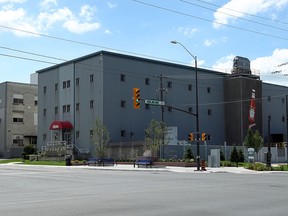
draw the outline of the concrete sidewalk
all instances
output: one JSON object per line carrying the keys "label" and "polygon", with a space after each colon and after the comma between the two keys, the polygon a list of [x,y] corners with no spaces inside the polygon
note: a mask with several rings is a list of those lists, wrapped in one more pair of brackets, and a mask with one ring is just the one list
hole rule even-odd
{"label": "concrete sidewalk", "polygon": [[246,169],[242,167],[226,167],[212,168],[208,167],[207,166],[206,171],[197,171],[197,167],[177,167],[173,166],[161,167],[151,167],[153,168],[147,167],[148,168],[143,167],[139,167],[131,165],[123,165],[119,164],[114,166],[103,166],[105,167],[97,166],[77,166],[74,168],[95,169],[104,170],[133,171],[164,172],[168,172],[189,173],[199,174],[218,173],[225,173],[246,174],[256,174],[260,172]]}
{"label": "concrete sidewalk", "polygon": [[[170,172],[183,173],[198,174],[221,173],[247,174],[258,174],[277,173],[281,173],[288,174],[288,172],[283,171],[257,171],[246,169],[242,167],[220,167],[214,168],[208,167],[207,166],[206,171],[197,171],[197,167],[178,167],[174,166],[160,167],[155,167],[149,168],[151,167],[139,167],[131,165],[127,165],[117,164],[119,165],[109,166],[89,166],[85,165],[85,166],[81,165],[77,166],[52,166],[55,167],[66,169],[89,169],[117,171],[132,171],[155,172]],[[47,165],[28,165],[20,163],[11,163],[7,164],[0,164],[0,168],[2,166],[15,166],[19,167],[23,166],[44,167],[50,167]]]}

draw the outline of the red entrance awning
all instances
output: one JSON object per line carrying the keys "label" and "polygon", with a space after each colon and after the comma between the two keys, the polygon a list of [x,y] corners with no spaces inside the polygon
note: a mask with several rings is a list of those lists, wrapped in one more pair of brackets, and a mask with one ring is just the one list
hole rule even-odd
{"label": "red entrance awning", "polygon": [[72,124],[68,121],[53,121],[50,126],[49,129],[50,130],[58,130],[69,129],[73,129],[73,128]]}

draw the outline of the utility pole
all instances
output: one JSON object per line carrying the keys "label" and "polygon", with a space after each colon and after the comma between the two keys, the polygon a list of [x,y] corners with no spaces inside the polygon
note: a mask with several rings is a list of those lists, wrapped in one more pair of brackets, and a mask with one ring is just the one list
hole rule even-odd
{"label": "utility pole", "polygon": [[[157,89],[157,91],[160,91],[160,101],[164,101],[164,91],[168,92],[167,91],[166,87],[164,90],[163,85],[163,75],[161,74],[161,75],[156,77],[160,79],[160,88]],[[163,132],[162,137],[162,145],[160,147],[160,151],[159,155],[161,159],[162,158],[164,157],[164,148],[165,136]],[[162,132],[164,128],[164,115],[165,107],[163,106],[161,106],[161,116],[162,128]]]}

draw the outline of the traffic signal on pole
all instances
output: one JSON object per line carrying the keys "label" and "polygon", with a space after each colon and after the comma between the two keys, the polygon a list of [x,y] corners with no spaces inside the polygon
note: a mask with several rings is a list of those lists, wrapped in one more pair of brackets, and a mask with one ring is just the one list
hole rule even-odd
{"label": "traffic signal on pole", "polygon": [[188,136],[188,141],[192,142],[193,140],[194,142],[194,134],[193,133],[189,133]]}
{"label": "traffic signal on pole", "polygon": [[140,109],[140,89],[138,88],[133,88],[133,103],[134,109]]}
{"label": "traffic signal on pole", "polygon": [[208,134],[206,133],[202,133],[201,141],[202,140],[203,141],[207,141],[208,139]]}

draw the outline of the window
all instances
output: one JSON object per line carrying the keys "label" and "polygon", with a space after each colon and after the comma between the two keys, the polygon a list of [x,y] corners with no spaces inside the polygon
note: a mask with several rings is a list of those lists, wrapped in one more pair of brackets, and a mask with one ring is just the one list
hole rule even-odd
{"label": "window", "polygon": [[212,110],[210,109],[208,109],[208,115],[212,115]]}
{"label": "window", "polygon": [[36,96],[34,96],[34,105],[37,106],[38,104],[38,97]]}
{"label": "window", "polygon": [[24,104],[24,100],[19,98],[13,98],[13,105],[15,105]]}
{"label": "window", "polygon": [[47,113],[46,109],[43,109],[43,116],[46,116],[46,111]]}
{"label": "window", "polygon": [[285,122],[286,119],[284,114],[282,117],[282,122]]}
{"label": "window", "polygon": [[126,107],[126,101],[125,100],[121,100],[121,107],[124,108]]}
{"label": "window", "polygon": [[188,84],[188,91],[192,91],[192,84]]}
{"label": "window", "polygon": [[126,80],[126,78],[125,74],[121,74],[120,76],[120,80],[123,82],[127,81]]}
{"label": "window", "polygon": [[55,88],[54,86],[56,92],[58,89],[58,83],[55,83]]}
{"label": "window", "polygon": [[67,107],[67,112],[70,112],[70,105],[66,105]]}
{"label": "window", "polygon": [[126,131],[125,130],[121,130],[121,135],[122,139],[124,137],[126,137]]}
{"label": "window", "polygon": [[94,134],[93,130],[90,130],[90,138],[92,138]]}
{"label": "window", "polygon": [[70,80],[69,80],[65,83],[67,83],[67,88],[70,88]]}
{"label": "window", "polygon": [[267,96],[269,97],[267,98],[270,103],[271,100],[271,96]]}
{"label": "window", "polygon": [[80,103],[77,103],[76,106],[76,111],[79,111],[80,109]]}
{"label": "window", "polygon": [[188,110],[189,112],[193,112],[193,108],[191,107],[189,107]]}
{"label": "window", "polygon": [[170,88],[171,90],[172,86],[172,81],[168,81],[167,84],[167,88]]}
{"label": "window", "polygon": [[43,134],[43,141],[46,141],[47,137],[47,135],[45,134]]}
{"label": "window", "polygon": [[77,87],[80,83],[80,78],[76,78],[76,85]]}
{"label": "window", "polygon": [[13,145],[19,146],[23,146],[24,145],[23,140],[23,136],[21,135],[13,135]]}
{"label": "window", "polygon": [[13,123],[23,123],[23,118],[17,117],[13,117]]}
{"label": "window", "polygon": [[93,83],[94,81],[94,75],[92,73],[90,76],[90,83]]}
{"label": "window", "polygon": [[63,107],[63,113],[70,112],[70,107],[72,106],[68,105],[63,105],[62,109]]}
{"label": "window", "polygon": [[145,85],[150,85],[150,79],[149,78],[145,78]]}
{"label": "window", "polygon": [[211,87],[207,87],[207,93],[211,93]]}
{"label": "window", "polygon": [[146,110],[150,110],[150,105],[149,104],[145,104],[145,108]]}
{"label": "window", "polygon": [[23,100],[24,96],[21,94],[13,94],[13,105],[25,104],[24,103],[24,98]]}
{"label": "window", "polygon": [[282,97],[282,103],[286,102],[285,101],[284,97],[283,99]]}
{"label": "window", "polygon": [[44,95],[46,93],[47,89],[47,87],[45,85],[43,88]]}
{"label": "window", "polygon": [[168,107],[168,112],[172,112],[172,108],[170,107]]}
{"label": "window", "polygon": [[66,81],[63,81],[63,89],[67,88],[66,87]]}
{"label": "window", "polygon": [[94,106],[94,100],[90,100],[90,108],[93,108]]}
{"label": "window", "polygon": [[80,132],[78,131],[76,131],[76,139],[79,139],[80,135]]}
{"label": "window", "polygon": [[54,113],[57,114],[58,114],[58,107],[55,107],[54,109]]}

